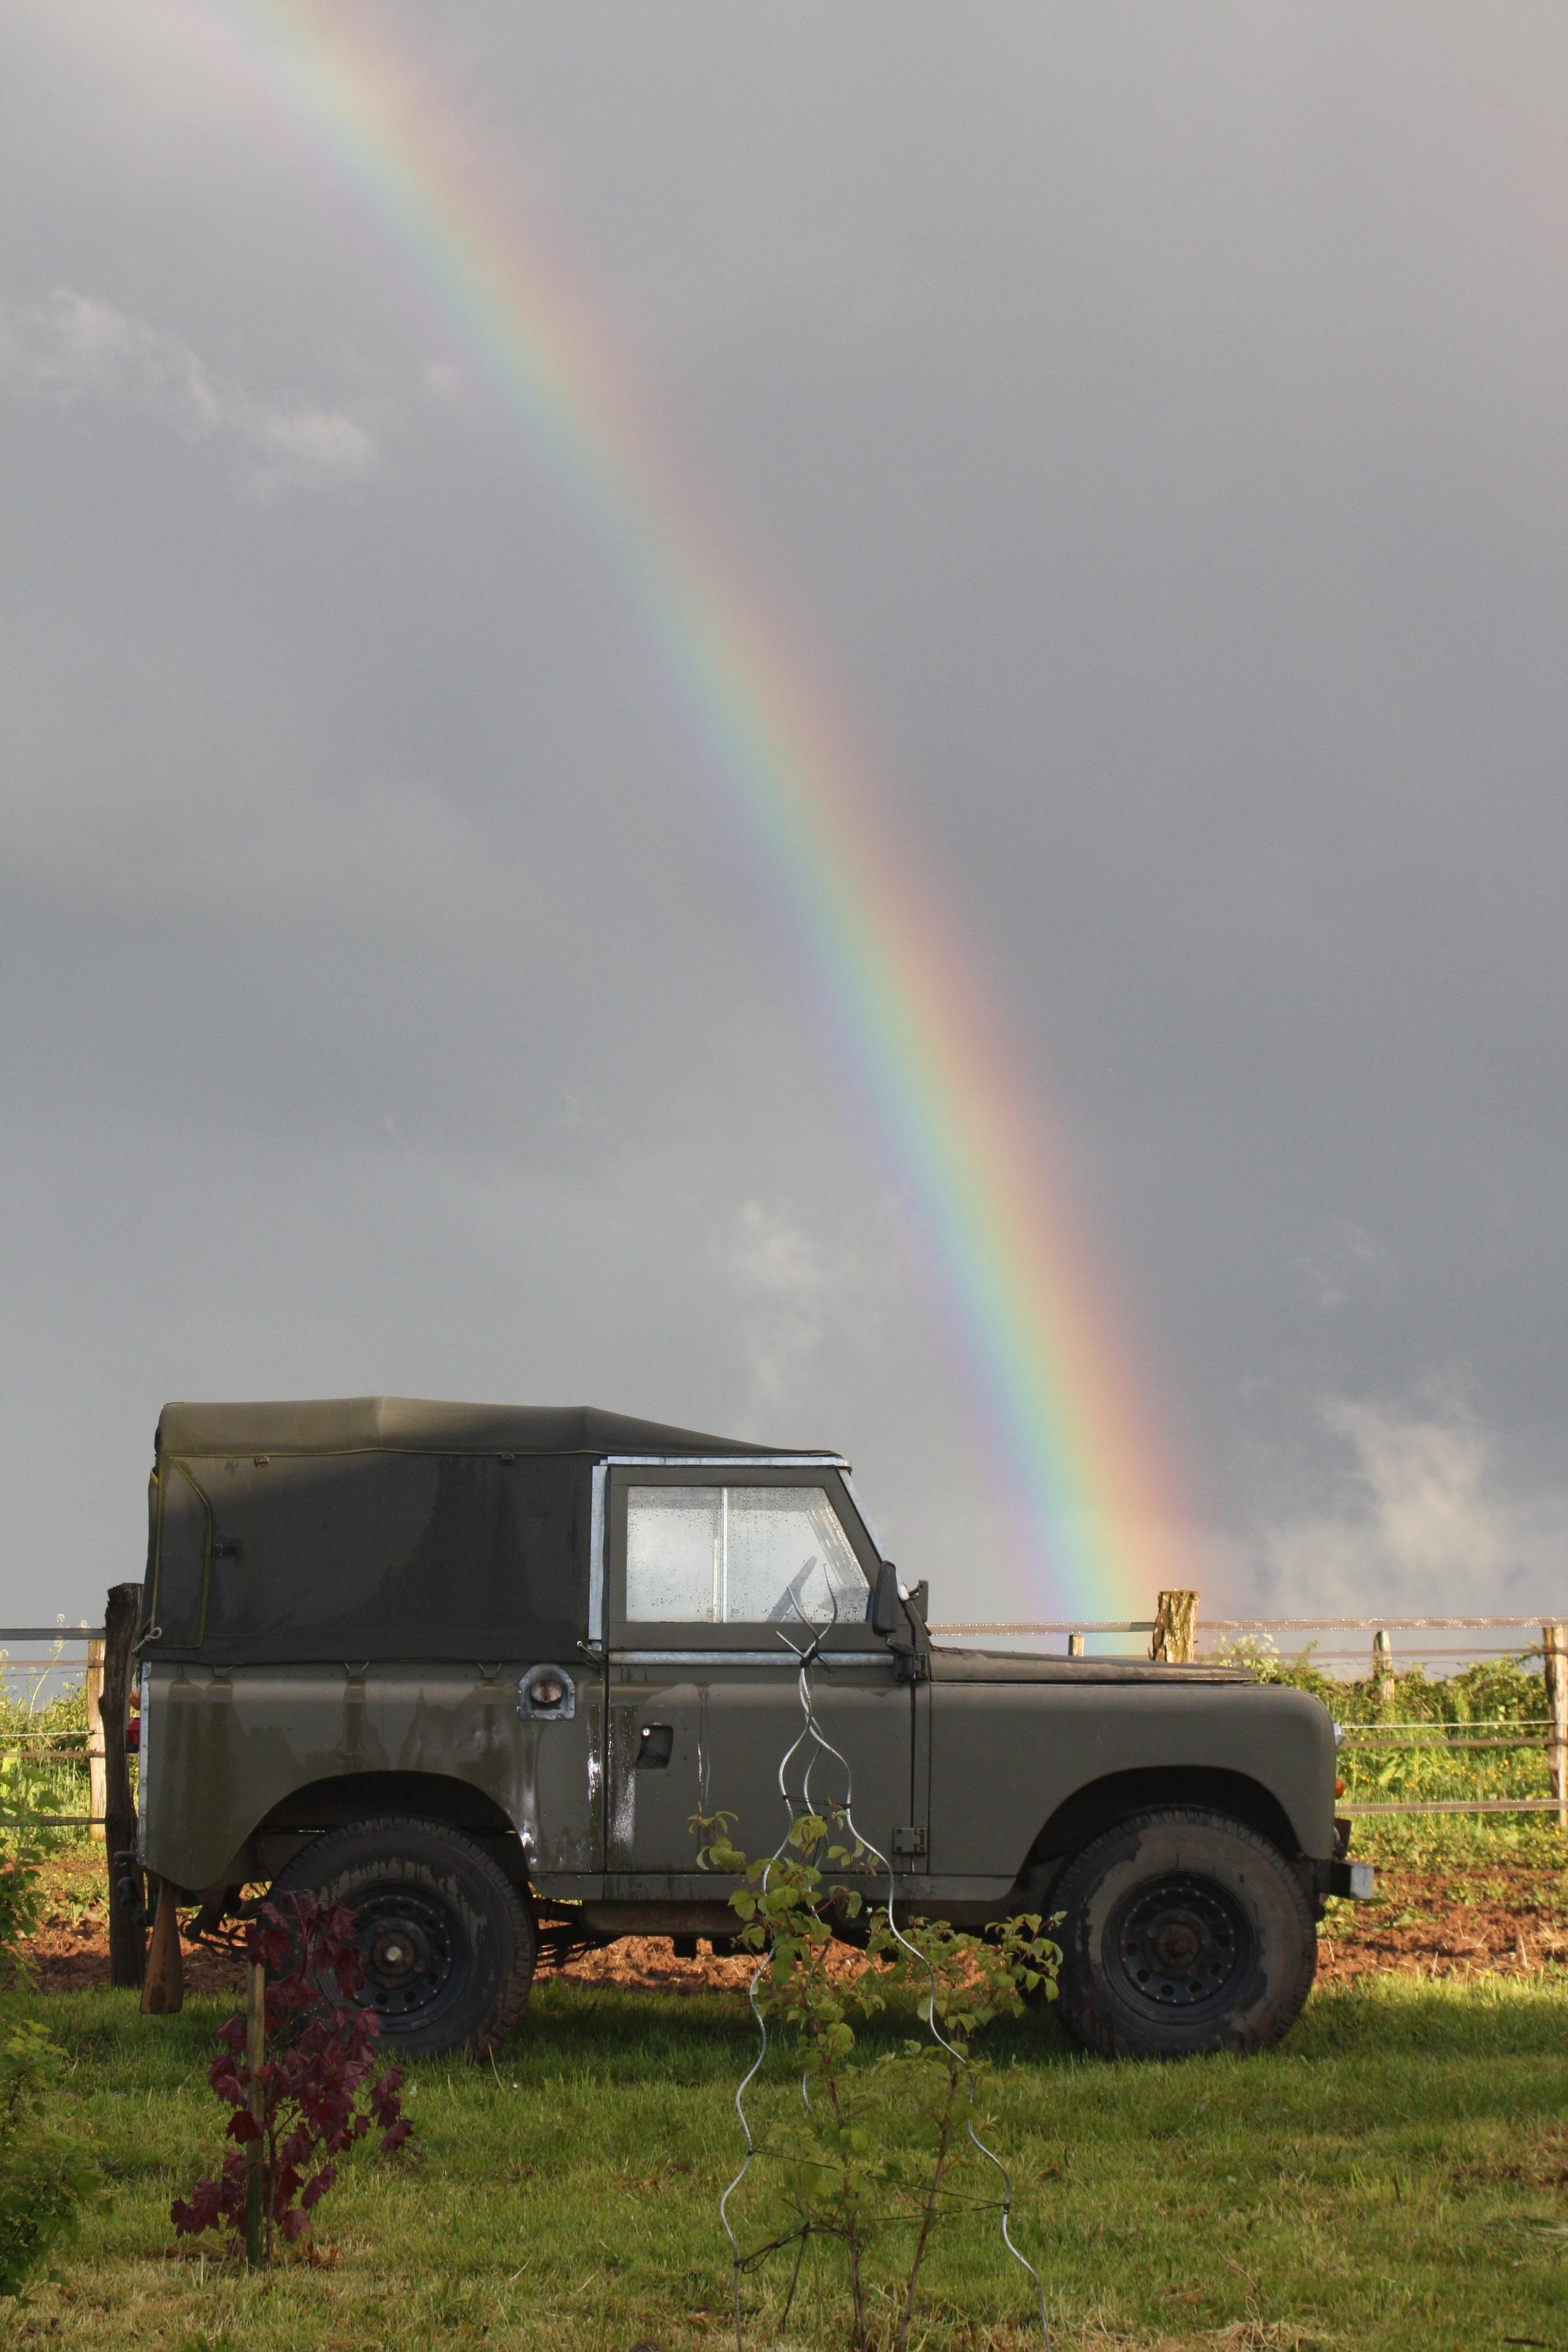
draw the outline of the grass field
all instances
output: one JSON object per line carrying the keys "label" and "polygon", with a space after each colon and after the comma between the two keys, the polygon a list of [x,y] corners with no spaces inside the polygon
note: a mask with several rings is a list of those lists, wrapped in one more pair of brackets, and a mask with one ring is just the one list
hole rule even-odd
{"label": "grass field", "polygon": [[[1519,1988],[1492,1979],[1434,1986],[1394,1976],[1319,1995],[1284,2049],[1261,2059],[1116,2068],[1075,2056],[1047,2014],[999,2031],[994,2047],[996,2134],[1016,2168],[1020,2238],[1042,2272],[1058,2338],[1067,2345],[1465,2347],[1523,2341],[1568,2346],[1568,1980],[1553,1971]],[[730,2095],[750,2046],[736,1998],[621,1992],[546,1983],[493,2069],[436,2062],[413,2070],[416,2152],[401,2167],[363,2164],[321,2210],[322,2266],[290,2262],[258,2284],[170,2235],[168,2202],[216,2153],[218,2114],[203,2077],[225,2004],[206,1999],[173,2021],[141,2020],[131,1997],[100,1990],[51,2000],[47,2014],[74,2059],[67,2097],[110,2184],[57,2283],[38,2285],[11,2324],[19,2344],[365,2351],[370,2347],[703,2346],[725,2339],[730,2280],[713,2207],[738,2150]],[[1028,2342],[1026,2283],[1002,2253],[991,2216],[950,2225],[914,2341],[964,2347]],[[843,2305],[808,2268],[787,2340],[815,2347],[844,2340]],[[782,2273],[747,2281],[751,2343],[776,2346]]]}
{"label": "grass field", "polygon": [[[1568,1843],[1542,1816],[1361,1820],[1354,1845],[1384,1871],[1379,1905],[1331,1906],[1323,1983],[1284,2048],[1260,2060],[1113,2068],[1079,2058],[1046,2013],[994,2036],[995,2139],[1014,2166],[1018,2237],[1042,2273],[1058,2343],[1071,2347],[1463,2347],[1568,2344]],[[253,2284],[207,2240],[174,2245],[167,2208],[220,2154],[221,2115],[204,2081],[216,2029],[232,2000],[195,1998],[177,2020],[142,2020],[132,1996],[88,1989],[28,1997],[73,2058],[64,2099],[107,2184],[79,2242],[0,2329],[19,2345],[172,2347],[172,2352],[424,2352],[424,2347],[710,2347],[731,2342],[729,2270],[715,2201],[740,2158],[731,2095],[752,2052],[742,1998],[715,1990],[632,1988],[547,1981],[492,2070],[436,2063],[413,2070],[414,2154],[397,2168],[362,2163],[320,2211],[320,2263],[291,2260]],[[1005,2258],[989,2215],[951,2227],[933,2261],[913,2341],[941,2352],[1037,2344],[1026,2277]],[[1396,1768],[1373,1746],[1346,1757],[1356,1794],[1534,1793],[1545,1778],[1540,1753],[1421,1751]],[[60,1953],[45,1980],[77,1984],[100,1966],[101,1853],[68,1833],[44,1872]],[[1464,1732],[1478,1715],[1533,1724],[1542,1712],[1539,1678],[1495,1666],[1440,1686],[1401,1676],[1397,1715]],[[806,2273],[785,2339],[777,2327],[786,2272],[763,2272],[745,2283],[749,2346],[837,2346],[847,2339],[846,2308],[831,2256]],[[16,1768],[46,1807],[72,1810],[80,1762]],[[1340,1685],[1331,1698],[1342,1718],[1376,1721],[1371,1693]]]}

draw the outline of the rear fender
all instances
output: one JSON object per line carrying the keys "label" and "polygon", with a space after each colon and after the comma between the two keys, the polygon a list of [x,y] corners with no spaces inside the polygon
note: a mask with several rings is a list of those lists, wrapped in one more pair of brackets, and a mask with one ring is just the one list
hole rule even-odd
{"label": "rear fender", "polygon": [[540,1722],[519,1715],[519,1676],[534,1660],[489,1667],[438,1665],[415,1670],[395,1664],[216,1669],[153,1663],[143,1717],[146,1866],[176,1885],[195,1889],[271,1874],[255,1842],[295,1837],[370,1814],[416,1813],[525,1847],[537,1871],[591,1873],[598,1866],[602,1839],[597,1772],[603,1720],[598,1685],[583,1675],[571,1719]]}

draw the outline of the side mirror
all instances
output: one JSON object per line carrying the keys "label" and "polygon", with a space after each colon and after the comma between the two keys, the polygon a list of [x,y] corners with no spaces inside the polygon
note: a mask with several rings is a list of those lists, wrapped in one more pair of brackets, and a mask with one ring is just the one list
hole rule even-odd
{"label": "side mirror", "polygon": [[925,1620],[927,1588],[923,1581],[906,1596],[901,1592],[894,1563],[882,1561],[868,1610],[868,1622],[886,1639],[894,1656],[900,1680],[920,1680],[929,1670],[931,1645]]}
{"label": "side mirror", "polygon": [[895,1566],[890,1560],[882,1560],[868,1608],[868,1621],[874,1631],[888,1638],[905,1627],[906,1621],[899,1590],[899,1581]]}

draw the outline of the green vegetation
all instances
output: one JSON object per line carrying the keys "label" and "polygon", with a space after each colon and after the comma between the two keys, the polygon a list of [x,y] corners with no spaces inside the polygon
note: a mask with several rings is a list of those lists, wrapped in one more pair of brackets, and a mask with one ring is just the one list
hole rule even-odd
{"label": "green vegetation", "polygon": [[36,2020],[17,2019],[0,2038],[0,2297],[12,2297],[74,2227],[79,2206],[95,2187],[96,2174],[82,2154],[79,2139],[50,2095],[65,2068],[65,2055]]}
{"label": "green vegetation", "polygon": [[1568,1840],[1551,1815],[1466,1815],[1360,1816],[1353,1824],[1352,1852],[1375,1863],[1432,1872],[1450,1873],[1458,1870],[1529,1872],[1540,1882],[1542,1898],[1555,1905],[1568,1901]]}
{"label": "green vegetation", "polygon": [[46,1701],[41,1696],[45,1675],[40,1671],[20,1693],[0,1686],[0,1968],[8,1977],[26,1968],[23,1947],[44,1916],[49,1903],[43,1868],[49,1857],[87,1845],[88,1832],[81,1828],[49,1829],[48,1819],[60,1813],[86,1815],[89,1811],[85,1694],[79,1684]]}
{"label": "green vegetation", "polygon": [[[731,1897],[747,1952],[768,1958],[752,1979],[752,1998],[794,2081],[775,2098],[762,2083],[750,2088],[747,2165],[723,2202],[738,2272],[794,2250],[791,2283],[776,2326],[787,2325],[805,2254],[819,2256],[813,2286],[824,2289],[822,2253],[841,2245],[848,2294],[851,2352],[905,2352],[916,2312],[922,2266],[939,2231],[954,2220],[973,2224],[990,2206],[1005,2214],[1008,2175],[977,2135],[994,2128],[976,2093],[990,2074],[973,2042],[989,2024],[1023,2015],[1026,1998],[1054,1999],[1060,1953],[1034,1916],[1002,1923],[975,1937],[940,1923],[905,1922],[870,1913],[866,1949],[875,1966],[850,1979],[833,1969],[834,1927],[859,1916],[864,1898],[852,1885],[825,1890],[823,1870],[869,1868],[868,1855],[843,1813],[796,1813],[782,1853],[751,1859],[731,1842],[728,1814],[693,1823],[710,1837],[700,1863],[745,1882]],[[921,2024],[867,2063],[857,2039],[897,2002]],[[885,2307],[873,2314],[871,2283],[879,2269]],[[987,2162],[990,2175],[976,2189],[972,2176]]]}
{"label": "green vegetation", "polygon": [[[1047,2010],[991,2030],[988,2099],[1015,2171],[1019,2240],[1039,2269],[1065,2346],[1353,2346],[1361,2352],[1468,2352],[1510,2336],[1568,2342],[1568,1979],[1551,1974],[1518,1989],[1487,1979],[1463,1990],[1394,1979],[1318,1996],[1283,2049],[1260,2059],[1113,2067],[1075,2056]],[[742,1997],[630,1993],[548,1983],[491,2069],[436,2061],[409,2070],[416,2140],[406,2166],[350,2165],[318,2268],[295,2261],[252,2284],[235,2267],[170,2245],[169,2202],[211,2145],[205,2066],[225,2005],[204,1999],[174,2021],[140,2020],[130,1995],[79,1993],[51,2002],[51,2023],[73,2057],[62,2113],[113,2182],[56,2284],[37,2286],[13,2323],[15,2341],[58,2347],[241,2346],[261,2352],[426,2352],[426,2347],[721,2347],[727,2340],[728,2266],[714,2205],[739,2157],[731,2095],[753,2046]],[[1001,2251],[990,2218],[936,2240],[917,2341],[934,2351],[1027,2342],[1027,2281]],[[756,2344],[842,2345],[842,2281],[819,2282],[808,2259],[787,2340],[773,2326],[788,2275],[749,2280]],[[910,2027],[895,2011],[863,2035],[857,2062],[870,2063]]]}
{"label": "green vegetation", "polygon": [[[59,1786],[73,1797],[86,1795],[87,1721],[85,1692],[80,1681],[69,1683],[47,1696],[47,1684],[54,1671],[47,1660],[20,1667],[0,1652],[0,1662],[6,1665],[8,1678],[0,1682],[0,1752],[22,1754],[32,1763],[31,1750],[39,1746],[58,1747],[68,1752],[41,1768],[59,1774]],[[80,1807],[61,1805],[58,1810],[87,1811],[85,1801]],[[74,1638],[62,1633],[62,1643]]]}
{"label": "green vegetation", "polygon": [[[1393,1677],[1387,1696],[1372,1679],[1342,1682],[1313,1664],[1310,1645],[1293,1661],[1281,1659],[1268,1638],[1221,1644],[1217,1654],[1255,1666],[1266,1679],[1308,1690],[1321,1699],[1348,1735],[1340,1755],[1347,1801],[1449,1801],[1545,1798],[1552,1794],[1544,1738],[1549,1727],[1544,1679],[1528,1649],[1512,1657],[1480,1661],[1458,1674],[1430,1679],[1418,1665]],[[1489,1744],[1508,1740],[1515,1732],[1542,1744],[1521,1747]],[[1364,1837],[1358,1832],[1357,1850],[1364,1850]]]}
{"label": "green vegetation", "polygon": [[[6,1679],[0,1678],[0,1818],[21,1818],[28,1823],[26,1842],[36,1850],[57,1851],[63,1845],[87,1842],[85,1830],[47,1832],[39,1848],[37,1823],[51,1815],[83,1816],[90,1811],[88,1761],[88,1732],[84,1688],[79,1682],[46,1697],[47,1666]],[[16,1854],[16,1840],[0,1831],[0,1854]]]}

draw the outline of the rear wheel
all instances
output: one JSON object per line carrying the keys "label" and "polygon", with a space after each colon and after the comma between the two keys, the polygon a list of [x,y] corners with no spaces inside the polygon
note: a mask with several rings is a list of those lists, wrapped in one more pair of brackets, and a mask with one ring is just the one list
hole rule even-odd
{"label": "rear wheel", "polygon": [[378,2012],[384,2044],[399,2056],[426,2055],[465,2048],[479,2056],[505,2038],[527,2000],[534,1969],[535,1941],[531,1915],[518,1889],[477,1843],[441,1823],[384,1817],[353,1823],[311,1841],[278,1877],[273,1892],[309,1890],[325,1904],[340,1903],[355,1914],[365,1977],[356,2000]]}
{"label": "rear wheel", "polygon": [[1298,2017],[1314,1979],[1318,1947],[1311,1906],[1298,1874],[1270,1841],[1238,1821],[1207,1810],[1172,1807],[1140,1812],[1110,1827],[1073,1859],[1058,1882],[1051,1902],[1064,1912],[1059,2014],[1077,2040],[1105,2055],[1166,2056],[1262,2049],[1279,2040]]}

